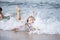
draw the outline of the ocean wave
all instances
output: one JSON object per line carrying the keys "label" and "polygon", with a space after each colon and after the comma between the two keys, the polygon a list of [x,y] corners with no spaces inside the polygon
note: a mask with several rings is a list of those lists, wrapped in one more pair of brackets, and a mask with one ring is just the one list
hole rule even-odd
{"label": "ocean wave", "polygon": [[54,9],[59,9],[60,8],[60,4],[56,3],[52,3],[46,2],[35,3],[31,3],[27,2],[22,3],[16,2],[18,3],[14,2],[4,2],[0,1],[0,6],[10,6],[17,5],[21,6],[25,6],[29,7],[27,6],[31,7],[30,6],[34,8],[35,7],[39,8],[43,8]]}

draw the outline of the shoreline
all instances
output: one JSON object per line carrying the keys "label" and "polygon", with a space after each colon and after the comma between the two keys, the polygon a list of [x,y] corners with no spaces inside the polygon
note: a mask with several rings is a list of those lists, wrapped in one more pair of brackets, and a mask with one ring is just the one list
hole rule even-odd
{"label": "shoreline", "polygon": [[0,29],[0,40],[60,40],[60,34],[30,34],[30,35],[26,32],[20,32],[8,31],[1,31]]}

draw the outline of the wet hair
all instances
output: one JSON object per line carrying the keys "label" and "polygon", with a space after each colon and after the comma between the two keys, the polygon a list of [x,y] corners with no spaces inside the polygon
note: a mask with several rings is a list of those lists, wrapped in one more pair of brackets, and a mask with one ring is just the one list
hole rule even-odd
{"label": "wet hair", "polygon": [[4,17],[1,11],[2,11],[2,8],[0,6],[0,15],[2,15],[3,19]]}
{"label": "wet hair", "polygon": [[28,18],[27,21],[28,23]]}
{"label": "wet hair", "polygon": [[2,8],[0,6],[0,11],[2,11]]}
{"label": "wet hair", "polygon": [[34,20],[36,19],[32,16],[29,16],[27,20],[27,23],[29,18],[33,18]]}

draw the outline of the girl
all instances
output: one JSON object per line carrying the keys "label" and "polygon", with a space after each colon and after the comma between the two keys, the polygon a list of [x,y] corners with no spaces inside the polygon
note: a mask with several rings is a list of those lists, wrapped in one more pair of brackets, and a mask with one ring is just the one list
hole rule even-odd
{"label": "girl", "polygon": [[2,8],[0,6],[0,20],[4,18],[3,14],[2,13]]}
{"label": "girl", "polygon": [[18,31],[23,31],[27,32],[34,31],[36,29],[31,25],[34,23],[35,19],[33,16],[29,16],[27,20],[27,24],[26,22],[23,26],[19,26],[17,29],[17,27],[14,29],[16,33]]}
{"label": "girl", "polygon": [[15,32],[20,31],[27,31],[27,32],[35,30],[36,29],[32,26],[35,20],[36,19],[32,16],[30,16],[27,18],[27,22],[22,26],[17,27],[16,25],[16,28],[14,30]]}

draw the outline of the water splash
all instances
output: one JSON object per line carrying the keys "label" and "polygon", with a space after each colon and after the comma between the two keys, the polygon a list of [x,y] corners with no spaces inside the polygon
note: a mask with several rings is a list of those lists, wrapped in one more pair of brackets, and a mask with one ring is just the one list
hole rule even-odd
{"label": "water splash", "polygon": [[[20,23],[23,21],[17,21],[16,16],[16,6],[18,6],[14,4],[12,5],[7,4],[10,6],[6,6],[5,3],[4,6],[1,7],[3,7],[3,11],[5,15],[6,16],[10,16],[10,19],[8,20],[1,20],[0,23],[1,26],[0,29],[9,30],[13,29],[15,26],[19,26],[25,23],[26,21],[28,16],[32,15],[32,11],[35,11],[35,16],[36,20],[34,24],[32,25],[37,29],[41,29],[39,30],[32,31],[29,33],[36,33],[40,34],[41,33],[54,34],[60,34],[60,20],[59,22],[60,16],[60,8],[55,9],[57,8],[56,7],[59,7],[59,3],[58,6],[56,6],[56,2],[55,5],[53,2],[53,5],[52,5],[48,3],[28,3],[26,4],[20,5],[19,3],[19,5],[21,9],[21,13],[22,19],[24,22],[24,23]],[[2,5],[3,5],[2,3],[1,6]],[[50,2],[50,1],[49,0],[49,2]],[[18,2],[17,1],[17,3],[18,3]],[[57,19],[57,17],[58,17],[58,18]]]}

